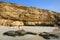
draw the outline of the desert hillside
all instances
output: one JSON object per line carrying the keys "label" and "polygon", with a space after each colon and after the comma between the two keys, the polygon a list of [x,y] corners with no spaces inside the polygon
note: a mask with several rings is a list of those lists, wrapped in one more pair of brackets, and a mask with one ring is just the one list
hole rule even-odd
{"label": "desert hillside", "polygon": [[5,26],[42,26],[40,25],[45,26],[45,25],[48,26],[60,25],[60,13],[49,10],[46,10],[37,8],[24,6],[16,4],[8,3],[4,2],[0,2],[0,25]]}

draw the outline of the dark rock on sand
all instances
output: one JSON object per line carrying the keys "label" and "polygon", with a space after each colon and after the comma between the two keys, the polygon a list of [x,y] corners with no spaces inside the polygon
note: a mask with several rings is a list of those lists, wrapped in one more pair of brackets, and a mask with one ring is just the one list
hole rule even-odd
{"label": "dark rock on sand", "polygon": [[59,36],[55,34],[51,34],[46,32],[42,32],[50,36],[51,37],[55,38],[59,38]]}
{"label": "dark rock on sand", "polygon": [[18,34],[14,31],[8,31],[2,34],[4,35],[16,37],[15,36]]}
{"label": "dark rock on sand", "polygon": [[41,36],[46,39],[50,39],[49,35],[48,35],[44,33],[40,33],[39,36]]}
{"label": "dark rock on sand", "polygon": [[55,34],[52,34],[45,32],[41,33],[38,35],[41,36],[46,39],[57,38],[59,38],[59,36]]}
{"label": "dark rock on sand", "polygon": [[14,36],[23,36],[27,34],[38,35],[36,33],[28,32],[18,30],[16,31],[8,31],[2,34],[4,35],[16,37]]}
{"label": "dark rock on sand", "polygon": [[4,33],[2,34],[4,35],[11,36],[15,37],[13,36],[24,36],[25,35],[25,31],[19,31],[21,30],[17,31],[8,31]]}
{"label": "dark rock on sand", "polygon": [[55,38],[59,38],[59,36],[55,34],[51,34],[48,36]]}

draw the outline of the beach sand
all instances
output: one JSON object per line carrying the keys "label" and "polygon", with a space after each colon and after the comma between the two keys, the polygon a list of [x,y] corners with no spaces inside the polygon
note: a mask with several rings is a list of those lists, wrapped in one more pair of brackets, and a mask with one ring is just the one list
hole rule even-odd
{"label": "beach sand", "polygon": [[[4,36],[3,33],[11,30],[20,30],[17,28],[11,27],[7,27],[1,26],[0,29],[0,40],[47,40],[42,37],[41,36],[28,34],[29,35],[19,36],[14,37],[8,36]],[[49,39],[52,40],[60,40],[58,39]],[[60,34],[58,34],[59,35],[60,37]],[[49,31],[49,30],[48,29],[48,31]],[[51,33],[51,32],[50,31],[50,33]]]}

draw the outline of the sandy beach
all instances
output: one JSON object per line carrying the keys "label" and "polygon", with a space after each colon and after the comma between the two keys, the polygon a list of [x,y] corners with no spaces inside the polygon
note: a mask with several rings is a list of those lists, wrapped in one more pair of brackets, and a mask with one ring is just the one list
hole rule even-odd
{"label": "sandy beach", "polygon": [[[0,40],[47,40],[45,39],[44,38],[37,35],[30,35],[30,34],[22,36],[11,37],[9,36],[4,36],[3,33],[10,30],[20,30],[16,27],[7,27],[1,26],[0,29]],[[49,39],[52,40],[60,40],[58,39]],[[31,30],[30,30],[30,31],[34,32]],[[28,30],[28,29],[27,28],[27,30]],[[49,30],[48,29],[48,31],[49,31]],[[38,30],[38,32],[39,32],[39,31]],[[50,30],[50,32],[51,32],[51,31]]]}

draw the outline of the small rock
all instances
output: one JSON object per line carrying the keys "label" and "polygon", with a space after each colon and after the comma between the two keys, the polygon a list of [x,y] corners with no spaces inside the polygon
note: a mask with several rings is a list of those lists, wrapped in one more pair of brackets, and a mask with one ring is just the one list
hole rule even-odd
{"label": "small rock", "polygon": [[48,36],[55,38],[59,38],[59,36],[55,34],[51,34]]}
{"label": "small rock", "polygon": [[52,34],[45,32],[41,33],[38,35],[41,36],[46,39],[55,38],[59,38],[59,36],[55,34]]}
{"label": "small rock", "polygon": [[18,34],[14,31],[8,31],[2,34],[5,35],[16,37],[15,36]]}
{"label": "small rock", "polygon": [[46,39],[50,39],[49,35],[48,35],[44,33],[40,33],[39,36],[41,36]]}

